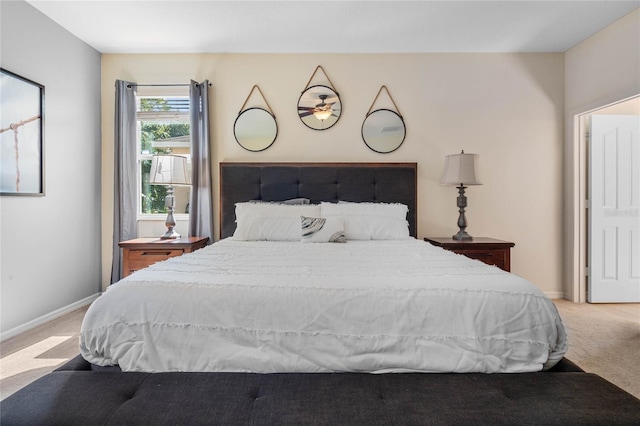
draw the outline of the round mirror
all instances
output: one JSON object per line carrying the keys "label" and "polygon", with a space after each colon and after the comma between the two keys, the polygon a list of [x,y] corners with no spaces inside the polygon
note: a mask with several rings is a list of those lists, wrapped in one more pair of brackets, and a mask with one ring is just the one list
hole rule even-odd
{"label": "round mirror", "polygon": [[341,102],[338,94],[332,88],[322,85],[308,87],[301,95],[298,102],[298,114],[303,123],[308,127],[315,130],[324,130],[333,126],[338,120],[341,114]]}
{"label": "round mirror", "polygon": [[401,116],[394,111],[386,109],[379,109],[368,114],[363,123],[362,128],[362,136],[365,143],[371,150],[381,153],[389,153],[398,149],[405,139],[406,130],[404,122]]}
{"label": "round mirror", "polygon": [[271,146],[276,139],[278,130],[275,118],[269,111],[261,108],[250,108],[241,112],[236,119],[234,125],[234,135],[238,144],[247,150],[255,152],[262,151]]}

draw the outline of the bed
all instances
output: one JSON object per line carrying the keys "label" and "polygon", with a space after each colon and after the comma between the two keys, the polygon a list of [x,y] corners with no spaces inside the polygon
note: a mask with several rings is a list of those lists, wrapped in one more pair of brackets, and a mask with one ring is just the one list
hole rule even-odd
{"label": "bed", "polygon": [[555,307],[534,285],[517,276],[417,240],[417,172],[416,163],[220,163],[220,241],[201,250],[151,266],[113,285],[87,312],[80,338],[81,356],[2,402],[2,424],[78,423],[107,424],[137,423],[190,424],[432,424],[490,423],[629,424],[640,421],[640,401],[597,376],[587,374],[566,359],[567,337]]}

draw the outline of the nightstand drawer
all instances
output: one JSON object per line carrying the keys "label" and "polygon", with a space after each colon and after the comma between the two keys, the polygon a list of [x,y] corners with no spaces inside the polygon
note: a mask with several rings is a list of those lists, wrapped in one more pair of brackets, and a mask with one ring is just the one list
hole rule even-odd
{"label": "nightstand drawer", "polygon": [[176,250],[129,250],[128,256],[129,266],[129,270],[138,270],[146,267],[158,262],[174,257],[180,256],[185,253],[181,248]]}
{"label": "nightstand drawer", "polygon": [[453,251],[457,252],[456,253],[464,255],[470,258],[478,260],[490,265],[494,265],[504,270],[508,270],[506,267],[506,258],[508,255],[508,249],[482,250],[462,250],[458,249]]}
{"label": "nightstand drawer", "polygon": [[428,237],[423,239],[434,245],[445,249],[483,262],[490,265],[494,265],[510,273],[510,250],[515,244],[512,242],[499,240],[486,237],[480,237],[469,240],[460,241],[450,238]]}
{"label": "nightstand drawer", "polygon": [[120,242],[119,245],[123,250],[123,278],[136,271],[147,267],[155,263],[195,251],[206,246],[209,239],[208,237],[189,237],[185,238],[164,240],[156,238],[141,238]]}

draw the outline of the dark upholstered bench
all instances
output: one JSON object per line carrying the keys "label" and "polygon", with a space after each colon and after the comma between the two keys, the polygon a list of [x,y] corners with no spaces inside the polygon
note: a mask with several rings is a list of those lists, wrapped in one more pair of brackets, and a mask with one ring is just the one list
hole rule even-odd
{"label": "dark upholstered bench", "polygon": [[401,425],[442,424],[608,424],[640,424],[640,401],[597,375],[586,373],[569,361],[563,360],[550,372],[515,374],[387,374],[379,375],[346,373],[322,374],[174,373],[123,373],[113,368],[95,368],[79,357],[7,398],[0,403],[1,424],[47,425],[196,424],[252,424]]}

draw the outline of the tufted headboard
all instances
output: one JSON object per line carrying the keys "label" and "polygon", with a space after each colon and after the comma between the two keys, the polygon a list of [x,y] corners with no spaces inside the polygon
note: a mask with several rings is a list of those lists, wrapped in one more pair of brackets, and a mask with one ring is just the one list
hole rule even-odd
{"label": "tufted headboard", "polygon": [[311,203],[345,201],[402,203],[408,206],[408,217],[410,236],[417,237],[417,163],[243,163],[221,162],[220,167],[220,237],[225,238],[233,235],[235,228],[235,203],[252,200],[279,201],[296,198],[309,198]]}

